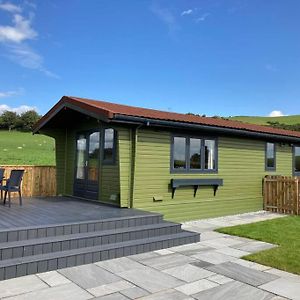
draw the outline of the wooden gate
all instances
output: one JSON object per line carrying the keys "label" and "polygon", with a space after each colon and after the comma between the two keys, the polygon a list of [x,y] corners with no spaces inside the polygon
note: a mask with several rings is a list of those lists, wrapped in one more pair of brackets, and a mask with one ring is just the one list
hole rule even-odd
{"label": "wooden gate", "polygon": [[300,215],[300,207],[299,202],[300,198],[299,193],[300,177],[278,176],[266,176],[263,183],[264,195],[264,210],[280,213]]}

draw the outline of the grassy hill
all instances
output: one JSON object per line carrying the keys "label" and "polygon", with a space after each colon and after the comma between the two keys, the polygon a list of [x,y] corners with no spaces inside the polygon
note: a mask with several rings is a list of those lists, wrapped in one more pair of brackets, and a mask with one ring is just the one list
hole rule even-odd
{"label": "grassy hill", "polygon": [[278,122],[282,124],[291,125],[300,124],[300,115],[289,115],[291,116],[274,117],[270,117],[250,116],[236,116],[229,118],[231,119],[249,123],[264,125],[270,125],[266,122]]}
{"label": "grassy hill", "polygon": [[43,135],[33,135],[32,133],[13,131],[0,131],[0,165],[10,165],[8,164],[17,165],[55,165],[55,158],[54,139]]}

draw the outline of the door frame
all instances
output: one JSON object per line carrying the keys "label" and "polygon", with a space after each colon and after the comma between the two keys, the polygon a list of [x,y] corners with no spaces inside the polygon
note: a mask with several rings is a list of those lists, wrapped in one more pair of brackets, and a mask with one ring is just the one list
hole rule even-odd
{"label": "door frame", "polygon": [[[74,167],[73,188],[73,196],[88,200],[99,201],[101,193],[100,188],[101,166],[102,156],[102,152],[101,150],[103,142],[102,141],[102,127],[100,126],[101,127],[85,130],[81,130],[76,132],[75,137],[75,162]],[[94,133],[95,132],[99,132],[99,151],[98,168],[97,189],[97,197],[96,199],[85,197],[87,195],[85,195],[87,190],[88,180],[88,164],[89,162],[88,157],[90,134]],[[76,181],[80,180],[76,178],[77,168],[78,159],[77,152],[77,142],[78,138],[80,135],[84,135],[86,139],[86,145],[85,154],[84,161],[85,159],[84,175],[85,179],[83,179],[84,183],[83,182],[84,187],[83,191],[84,191],[83,195],[79,196],[75,194]]]}

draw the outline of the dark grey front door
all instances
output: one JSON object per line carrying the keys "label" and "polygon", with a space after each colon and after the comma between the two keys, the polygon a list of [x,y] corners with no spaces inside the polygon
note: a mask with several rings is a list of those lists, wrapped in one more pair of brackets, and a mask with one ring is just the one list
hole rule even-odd
{"label": "dark grey front door", "polygon": [[75,172],[74,191],[74,195],[80,197],[97,200],[99,192],[99,170],[100,148],[100,133],[97,129],[97,131],[91,131],[83,133],[77,135],[76,142],[76,159]]}

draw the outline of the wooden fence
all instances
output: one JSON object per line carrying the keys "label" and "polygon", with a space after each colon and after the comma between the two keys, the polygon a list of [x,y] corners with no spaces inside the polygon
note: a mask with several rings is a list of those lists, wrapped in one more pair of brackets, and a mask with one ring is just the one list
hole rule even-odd
{"label": "wooden fence", "polygon": [[280,213],[291,214],[300,215],[300,194],[299,196],[300,188],[300,177],[276,176],[268,176],[264,178],[263,186],[264,202],[264,210]]}
{"label": "wooden fence", "polygon": [[25,170],[24,175],[22,182],[22,194],[24,197],[45,196],[56,196],[56,166],[46,166],[14,165],[1,165],[0,168],[5,168],[5,178],[9,178],[11,170],[16,169],[21,169]]}

